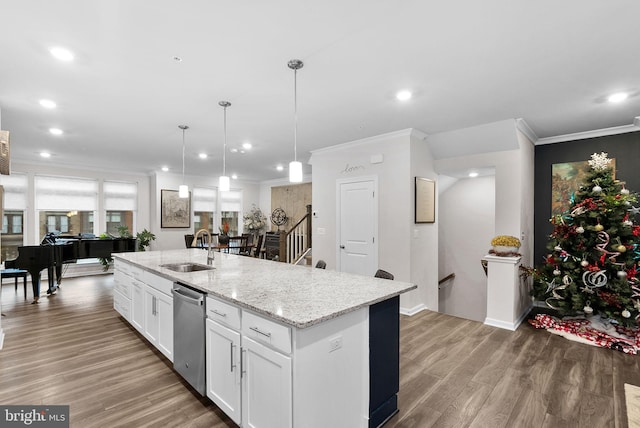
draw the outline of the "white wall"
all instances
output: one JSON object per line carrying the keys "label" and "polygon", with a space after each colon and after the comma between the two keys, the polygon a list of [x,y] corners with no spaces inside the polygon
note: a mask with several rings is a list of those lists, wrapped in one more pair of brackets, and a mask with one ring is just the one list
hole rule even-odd
{"label": "white wall", "polygon": [[495,201],[495,176],[485,176],[484,177],[461,179],[440,195],[439,202],[439,278],[455,273],[455,279],[446,282],[440,292],[439,311],[452,315],[483,322],[486,316],[487,280],[480,262],[487,253],[490,242],[494,235]]}
{"label": "white wall", "polygon": [[[436,268],[439,257],[438,248],[439,237],[438,232],[438,223],[442,220],[438,214],[439,198],[438,188],[439,184],[434,168],[433,158],[426,140],[426,135],[412,133],[410,143],[410,198],[411,202],[410,217],[410,253],[411,257],[410,274],[411,282],[418,284],[418,289],[405,294],[400,298],[407,313],[414,313],[427,307],[431,310],[438,311],[438,272]],[[435,223],[415,223],[415,177],[428,178],[436,181],[435,204]]]}
{"label": "white wall", "polygon": [[[419,289],[401,295],[401,307],[404,312],[414,312],[426,306],[437,308],[437,292],[434,301],[427,303],[428,296],[433,296],[433,287],[437,287],[437,229],[435,224],[414,225],[414,174],[429,178],[435,178],[423,133],[415,130],[404,130],[327,148],[313,152],[310,162],[313,167],[313,210],[318,214],[313,220],[313,258],[326,260],[329,269],[335,269],[338,247],[336,232],[336,201],[336,180],[369,176],[378,177],[378,267],[394,274],[397,280],[416,283]],[[372,157],[382,156],[382,162],[372,164]],[[318,234],[318,229],[324,229],[325,235]]]}
{"label": "white wall", "polygon": [[[185,247],[184,235],[194,233],[193,217],[189,228],[161,228],[160,213],[160,193],[161,189],[177,190],[179,185],[182,184],[182,174],[175,174],[158,172],[150,177],[151,199],[151,223],[157,238],[151,246],[151,250],[158,250],[181,249]],[[232,190],[241,189],[243,194],[243,212],[240,213],[240,218],[239,223],[242,224],[242,215],[251,209],[252,204],[259,206],[260,196],[260,186],[255,183],[232,180],[231,185]],[[210,176],[212,177],[191,176],[187,175],[184,182],[189,186],[190,192],[196,187],[218,188],[218,177]]]}

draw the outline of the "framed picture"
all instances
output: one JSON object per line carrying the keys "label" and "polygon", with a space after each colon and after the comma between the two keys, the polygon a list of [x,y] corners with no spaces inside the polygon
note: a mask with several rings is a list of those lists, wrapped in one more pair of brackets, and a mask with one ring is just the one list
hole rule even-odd
{"label": "framed picture", "polygon": [[415,177],[415,223],[435,223],[435,181],[428,179],[419,177]]}
{"label": "framed picture", "polygon": [[169,190],[161,189],[161,228],[189,228],[190,226],[191,213],[190,208],[190,201],[191,193],[189,192],[189,198],[179,198],[179,192],[175,190]]}
{"label": "framed picture", "polygon": [[[565,213],[569,210],[571,203],[574,194],[584,182],[591,169],[587,161],[579,161],[577,162],[569,162],[552,164],[552,187],[551,214],[552,216]],[[611,164],[614,171],[613,177],[615,178],[615,158],[613,158]]]}

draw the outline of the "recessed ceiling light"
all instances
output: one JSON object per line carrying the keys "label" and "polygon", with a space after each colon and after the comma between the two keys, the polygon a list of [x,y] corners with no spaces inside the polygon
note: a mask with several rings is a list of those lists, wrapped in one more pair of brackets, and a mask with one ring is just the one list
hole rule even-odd
{"label": "recessed ceiling light", "polygon": [[205,153],[199,153],[199,155],[198,155],[200,159],[205,159],[207,158],[207,154]]}
{"label": "recessed ceiling light", "polygon": [[40,155],[41,157],[46,158],[50,158],[51,156],[51,154],[47,152],[41,152]]}
{"label": "recessed ceiling light", "polygon": [[276,167],[277,171],[283,171],[284,168],[283,165],[277,165]]}
{"label": "recessed ceiling light", "polygon": [[62,135],[63,133],[63,131],[61,129],[57,128],[50,128],[49,131],[51,134],[56,135]]}
{"label": "recessed ceiling light", "polygon": [[474,178],[479,176],[478,172],[473,171],[468,174],[469,177]]}
{"label": "recessed ceiling light", "polygon": [[248,142],[246,142],[242,144],[242,146],[243,148],[248,150],[252,148],[252,144]]}
{"label": "recessed ceiling light", "polygon": [[399,91],[396,95],[396,98],[401,101],[405,101],[410,99],[412,97],[412,93],[410,91],[406,90],[401,90],[403,91]]}
{"label": "recessed ceiling light", "polygon": [[64,61],[71,61],[75,58],[72,52],[65,48],[59,47],[55,47],[50,49],[50,53],[56,58],[59,60]]}
{"label": "recessed ceiling light", "polygon": [[628,94],[623,92],[618,92],[620,93],[615,93],[611,95],[608,97],[608,101],[614,103],[620,102],[625,100],[628,98]]}
{"label": "recessed ceiling light", "polygon": [[245,150],[239,150],[240,155],[241,154],[245,154]]}
{"label": "recessed ceiling light", "polygon": [[236,179],[238,178],[237,174],[232,174],[231,178],[235,180]]}
{"label": "recessed ceiling light", "polygon": [[236,148],[232,148],[231,147],[230,152],[235,153],[239,152],[238,151],[238,149]]}
{"label": "recessed ceiling light", "polygon": [[174,61],[178,62],[182,62],[182,58],[178,56],[174,56],[173,59]]}
{"label": "recessed ceiling light", "polygon": [[39,103],[42,107],[50,109],[56,108],[57,105],[56,104],[54,101],[46,99],[43,99],[39,100]]}
{"label": "recessed ceiling light", "polygon": [[164,166],[160,169],[164,172],[168,172],[169,170],[170,169],[166,166]]}

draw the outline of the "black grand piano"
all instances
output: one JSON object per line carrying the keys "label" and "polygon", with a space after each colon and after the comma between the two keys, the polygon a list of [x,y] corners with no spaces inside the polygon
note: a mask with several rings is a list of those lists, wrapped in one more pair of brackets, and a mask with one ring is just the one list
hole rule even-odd
{"label": "black grand piano", "polygon": [[79,259],[92,258],[110,258],[112,253],[127,252],[132,252],[136,250],[136,238],[123,238],[101,239],[95,238],[90,235],[79,235],[73,236],[48,233],[39,245],[18,247],[18,257],[13,260],[5,260],[5,267],[27,270],[31,274],[34,299],[34,303],[38,302],[40,291],[40,279],[42,270],[47,269],[48,273],[48,285],[47,294],[54,293],[62,280],[62,267],[64,263],[71,263]]}

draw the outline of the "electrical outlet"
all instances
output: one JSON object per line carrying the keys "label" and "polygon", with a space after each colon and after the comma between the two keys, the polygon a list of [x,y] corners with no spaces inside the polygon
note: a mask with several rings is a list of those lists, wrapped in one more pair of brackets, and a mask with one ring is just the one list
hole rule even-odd
{"label": "electrical outlet", "polygon": [[340,337],[336,337],[329,340],[329,352],[332,352],[341,348],[342,346],[342,336],[338,336]]}

